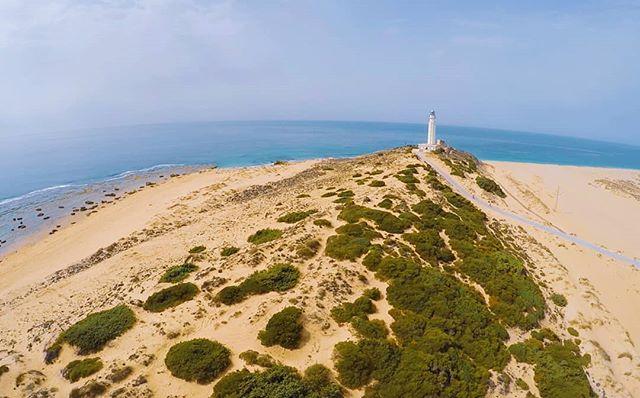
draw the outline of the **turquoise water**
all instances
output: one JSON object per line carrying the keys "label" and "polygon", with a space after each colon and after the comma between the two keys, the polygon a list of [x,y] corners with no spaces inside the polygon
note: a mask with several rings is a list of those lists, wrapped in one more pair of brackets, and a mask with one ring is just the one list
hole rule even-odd
{"label": "turquoise water", "polygon": [[[323,157],[346,157],[409,144],[416,144],[426,140],[425,124],[361,122],[274,121],[264,122],[222,122],[145,125],[24,135],[20,134],[3,136],[0,150],[0,248],[3,241],[14,239],[19,232],[14,218],[30,219],[32,224],[36,222],[35,208],[43,208],[50,225],[72,206],[78,206],[89,197],[96,199],[103,193],[128,182],[131,188],[142,181],[154,181],[182,165],[216,165],[222,167],[263,164],[275,161]],[[574,138],[491,129],[448,126],[438,126],[438,136],[457,148],[471,152],[481,159],[640,169],[640,147]],[[55,211],[61,200],[74,200],[62,211]]]}

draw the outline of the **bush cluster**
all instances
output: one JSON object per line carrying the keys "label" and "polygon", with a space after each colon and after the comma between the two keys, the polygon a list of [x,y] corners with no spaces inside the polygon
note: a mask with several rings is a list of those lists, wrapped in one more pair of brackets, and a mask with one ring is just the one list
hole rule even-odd
{"label": "bush cluster", "polygon": [[66,365],[64,369],[62,374],[64,378],[72,382],[75,382],[82,378],[87,377],[99,371],[103,368],[103,364],[100,358],[89,358],[81,360],[75,360]]}
{"label": "bush cluster", "polygon": [[374,230],[367,224],[363,222],[356,224],[354,223],[346,224],[336,229],[337,234],[328,238],[325,250],[326,255],[338,260],[347,260],[354,261],[369,251],[371,245],[371,241],[382,236]]}
{"label": "bush cluster", "polygon": [[297,246],[296,251],[297,256],[303,259],[307,259],[311,258],[317,254],[321,246],[320,240],[314,239],[307,239],[302,243]]}
{"label": "bush cluster", "polygon": [[362,296],[358,298],[353,302],[345,302],[331,309],[331,314],[333,319],[338,323],[350,322],[355,317],[367,319],[367,315],[375,312],[376,310],[373,300],[379,300],[381,297],[379,289],[370,289],[365,291]]}
{"label": "bush cluster", "polygon": [[534,380],[537,385],[541,398],[592,398],[596,396],[589,383],[584,368],[589,365],[590,359],[588,355],[580,355],[579,347],[571,341],[562,341],[551,330],[543,329],[539,332],[532,332],[532,337],[524,342],[515,344],[510,347],[510,351],[519,362],[524,362],[534,365]]}
{"label": "bush cluster", "polygon": [[286,397],[297,398],[343,398],[342,389],[333,380],[330,370],[321,365],[311,365],[302,377],[295,368],[278,365],[259,372],[250,372],[245,369],[233,372],[225,376],[215,385],[212,398],[282,398]]}
{"label": "bush cluster", "polygon": [[206,247],[201,245],[199,245],[190,249],[189,252],[191,254],[195,254],[200,253],[206,250]]}
{"label": "bush cluster", "polygon": [[164,273],[160,279],[160,282],[171,283],[176,283],[181,281],[187,278],[190,273],[198,269],[198,267],[191,263],[184,263],[184,264],[171,267]]}
{"label": "bush cluster", "polygon": [[391,209],[393,202],[391,199],[387,198],[386,198],[377,204],[378,207],[386,209]]}
{"label": "bush cluster", "polygon": [[325,219],[316,219],[318,220],[314,220],[313,224],[317,226],[329,228],[333,227],[330,221]]}
{"label": "bush cluster", "polygon": [[228,305],[234,304],[242,301],[247,297],[254,294],[262,294],[273,291],[283,292],[295,286],[299,278],[300,274],[299,270],[290,264],[276,264],[263,271],[255,272],[237,286],[233,285],[225,287],[217,294],[216,299],[221,302]]}
{"label": "bush cluster", "polygon": [[265,330],[260,331],[258,337],[262,344],[268,347],[275,345],[288,349],[294,349],[298,348],[302,337],[303,328],[302,321],[302,311],[296,307],[290,306],[275,314],[270,318],[266,326]]}
{"label": "bush cluster", "polygon": [[240,250],[238,247],[230,246],[228,246],[221,249],[220,254],[223,257],[227,257],[232,255],[236,253]]}
{"label": "bush cluster", "polygon": [[165,358],[165,364],[173,376],[188,381],[195,381],[200,384],[207,384],[211,382],[230,366],[231,362],[230,357],[230,351],[223,345],[215,341],[200,338],[179,343],[171,347]]}
{"label": "bush cluster", "polygon": [[492,193],[504,199],[506,196],[505,192],[501,188],[495,181],[489,178],[482,176],[477,176],[476,181],[477,185],[482,189],[490,193]]}
{"label": "bush cluster", "polygon": [[194,298],[198,294],[199,290],[195,284],[191,283],[182,283],[166,288],[149,296],[145,302],[143,308],[151,312],[161,312],[169,308],[177,306]]}
{"label": "bush cluster", "polygon": [[560,307],[564,307],[569,303],[564,295],[557,293],[553,293],[550,297],[553,303],[558,306]]}
{"label": "bush cluster", "polygon": [[286,214],[279,217],[277,221],[279,222],[288,223],[295,223],[300,221],[317,212],[317,210],[313,210],[301,211],[291,212]]}
{"label": "bush cluster", "polygon": [[277,363],[272,357],[267,354],[261,354],[256,351],[252,350],[248,350],[241,353],[239,357],[249,365],[255,365],[260,366],[265,368],[269,368],[277,365]]}
{"label": "bush cluster", "polygon": [[391,233],[401,233],[411,226],[411,222],[404,219],[399,218],[391,213],[381,210],[373,209],[358,205],[352,204],[345,206],[337,217],[350,223],[356,223],[363,219],[367,219],[373,221],[379,230]]}
{"label": "bush cluster", "polygon": [[110,341],[121,335],[133,326],[136,320],[135,315],[132,310],[123,304],[104,311],[91,314],[73,325],[59,336],[54,344],[47,349],[45,361],[49,363],[53,362],[58,356],[64,341],[77,348],[80,355],[85,355],[99,351]]}
{"label": "bush cluster", "polygon": [[361,317],[353,317],[351,320],[351,324],[354,329],[358,335],[362,338],[377,339],[383,339],[387,337],[389,332],[384,321],[377,319],[371,320]]}
{"label": "bush cluster", "polygon": [[374,187],[384,187],[386,185],[384,181],[380,180],[374,180],[369,183],[369,186]]}
{"label": "bush cluster", "polygon": [[257,245],[265,243],[271,241],[275,240],[281,237],[283,233],[282,230],[266,228],[268,229],[263,229],[256,231],[253,235],[249,236],[248,241],[249,242]]}

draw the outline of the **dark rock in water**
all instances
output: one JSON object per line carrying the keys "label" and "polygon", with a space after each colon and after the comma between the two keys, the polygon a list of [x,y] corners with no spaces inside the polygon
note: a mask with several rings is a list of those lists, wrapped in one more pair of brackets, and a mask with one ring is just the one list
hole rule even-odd
{"label": "dark rock in water", "polygon": [[85,204],[90,205],[94,204],[94,202],[92,201],[85,201]]}
{"label": "dark rock in water", "polygon": [[73,216],[76,215],[76,212],[72,212],[72,213],[69,214]]}
{"label": "dark rock in water", "polygon": [[50,219],[50,216],[47,216],[43,218],[43,220],[47,220]]}
{"label": "dark rock in water", "polygon": [[115,191],[119,191],[121,189],[118,188],[114,188]]}
{"label": "dark rock in water", "polygon": [[19,221],[23,219],[22,217],[18,217],[18,218],[15,219]]}
{"label": "dark rock in water", "polygon": [[37,217],[41,217],[44,216],[44,213],[39,213],[38,212]]}
{"label": "dark rock in water", "polygon": [[60,205],[62,206],[58,206],[59,209],[64,209],[64,206]]}
{"label": "dark rock in water", "polygon": [[160,175],[159,178],[163,178],[164,176],[165,175]]}
{"label": "dark rock in water", "polygon": [[79,211],[85,211],[88,209],[84,206],[80,207]]}
{"label": "dark rock in water", "polygon": [[42,210],[42,208],[36,208],[35,211],[41,212]]}
{"label": "dark rock in water", "polygon": [[110,197],[115,197],[115,193],[108,193],[103,196]]}

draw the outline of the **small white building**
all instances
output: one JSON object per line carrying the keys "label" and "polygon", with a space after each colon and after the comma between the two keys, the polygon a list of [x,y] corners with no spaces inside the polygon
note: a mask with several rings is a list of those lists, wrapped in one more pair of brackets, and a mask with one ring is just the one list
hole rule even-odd
{"label": "small white building", "polygon": [[419,149],[429,151],[433,151],[437,149],[440,145],[440,140],[437,140],[436,135],[436,117],[435,112],[436,111],[432,110],[429,112],[428,121],[427,136],[427,140],[426,144],[419,145]]}

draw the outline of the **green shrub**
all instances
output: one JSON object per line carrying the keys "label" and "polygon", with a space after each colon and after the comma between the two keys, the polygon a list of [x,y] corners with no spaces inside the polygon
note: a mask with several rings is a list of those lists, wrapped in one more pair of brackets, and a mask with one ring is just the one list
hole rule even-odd
{"label": "green shrub", "polygon": [[353,317],[351,320],[351,324],[354,329],[361,338],[378,339],[382,339],[386,338],[389,333],[384,321],[376,319],[370,320],[364,318],[358,317]]}
{"label": "green shrub", "polygon": [[372,209],[362,206],[352,204],[344,207],[337,217],[350,223],[356,223],[363,219],[368,219],[374,221],[378,229],[391,233],[401,233],[412,225],[407,220],[403,220],[390,213],[382,210]]}
{"label": "green shrub", "polygon": [[304,194],[300,194],[295,197],[297,198],[309,198],[310,196],[310,195],[303,193]]}
{"label": "green shrub", "polygon": [[63,370],[63,377],[71,382],[75,382],[82,378],[87,377],[99,371],[103,368],[103,364],[100,358],[88,358],[83,360],[75,360],[69,363]]}
{"label": "green shrub", "polygon": [[321,197],[323,198],[335,196],[338,194],[335,192],[329,192],[322,194]]}
{"label": "green shrub", "polygon": [[316,255],[320,248],[321,244],[319,240],[315,239],[308,239],[302,243],[297,246],[296,252],[297,256],[302,258],[307,259],[311,258]]}
{"label": "green shrub", "polygon": [[179,343],[171,347],[165,358],[165,364],[173,376],[188,381],[195,381],[200,384],[208,384],[224,371],[231,365],[230,352],[227,348],[218,342],[200,338]]}
{"label": "green shrub", "polygon": [[199,268],[195,265],[190,263],[184,263],[184,264],[171,267],[164,273],[159,282],[172,283],[176,283],[181,281],[188,277],[189,274]]}
{"label": "green shrub", "polygon": [[291,212],[284,215],[278,218],[278,222],[291,223],[295,223],[300,221],[317,212],[317,210],[306,210],[308,211],[303,211]]}
{"label": "green shrub", "polygon": [[384,181],[380,180],[374,180],[369,183],[369,186],[374,187],[382,187],[386,185]]}
{"label": "green shrub", "polygon": [[239,357],[249,365],[255,365],[260,366],[265,368],[269,368],[277,365],[276,361],[272,357],[267,354],[261,354],[256,351],[252,350],[248,350],[241,353]]}
{"label": "green shrub", "polygon": [[197,246],[196,246],[190,249],[189,252],[191,254],[195,254],[200,253],[206,250],[206,247],[201,245]]}
{"label": "green shrub", "polygon": [[371,298],[366,294],[356,299],[353,303],[345,302],[335,307],[331,310],[331,314],[334,320],[338,323],[350,322],[355,317],[367,318],[367,314],[375,313],[376,309]]}
{"label": "green shrub", "polygon": [[224,288],[217,294],[216,299],[221,302],[228,305],[240,302],[250,295],[257,294],[262,294],[273,291],[285,291],[295,286],[299,278],[300,274],[297,268],[289,264],[276,264],[263,271],[254,272],[238,286],[228,286]]}
{"label": "green shrub", "polygon": [[295,349],[299,347],[303,329],[302,320],[302,311],[296,307],[290,306],[275,314],[270,318],[265,329],[259,332],[258,337],[262,344],[268,347],[276,345],[289,349]]}
{"label": "green shrub", "polygon": [[144,309],[145,309],[151,312],[161,312],[169,308],[177,306],[194,298],[200,290],[192,283],[181,283],[164,289],[151,295],[144,303]]}
{"label": "green shrub", "polygon": [[338,193],[337,196],[341,198],[351,198],[355,196],[355,194],[353,191],[349,190],[345,190]]}
{"label": "green shrub", "polygon": [[476,181],[477,185],[482,189],[486,191],[494,194],[502,198],[506,198],[506,195],[499,185],[493,180],[489,178],[482,176],[477,176]]}
{"label": "green shrub", "polygon": [[569,327],[568,326],[567,331],[571,336],[577,337],[579,336],[579,332],[574,328],[573,327]]}
{"label": "green shrub", "polygon": [[107,390],[108,384],[101,382],[91,380],[81,387],[75,388],[70,392],[69,398],[92,398],[100,396],[104,394]]}
{"label": "green shrub", "polygon": [[382,208],[389,209],[392,207],[393,203],[391,199],[387,198],[386,198],[377,204],[377,206]]}
{"label": "green shrub", "polygon": [[328,238],[325,250],[325,254],[330,257],[340,260],[347,260],[354,261],[368,251],[371,245],[371,240],[381,236],[365,223],[359,223],[357,224],[346,224],[336,229],[337,234]]}
{"label": "green shrub", "polygon": [[46,362],[50,363],[57,358],[64,342],[66,342],[73,346],[77,347],[79,355],[84,355],[99,351],[110,341],[116,338],[132,327],[136,320],[135,315],[132,310],[125,305],[119,305],[108,310],[98,312],[89,315],[85,318],[73,325],[59,336],[53,346],[48,348]]}
{"label": "green shrub", "polygon": [[[365,339],[356,343],[348,341],[336,344],[334,348],[334,361],[335,367],[338,372],[338,379],[341,384],[349,388],[359,388],[370,383],[372,379],[382,380],[393,374],[400,360],[401,354],[400,348],[391,342],[384,340],[377,340]],[[391,397],[400,395],[381,395]]]}
{"label": "green shrub", "polygon": [[300,397],[319,398],[343,398],[343,393],[340,387],[332,381],[330,371],[323,371],[319,369],[319,365],[313,365],[306,370],[303,378],[296,369],[286,366],[278,365],[261,372],[250,372],[245,369],[230,373],[224,377],[215,385],[212,398],[296,398]]}
{"label": "green shrub", "polygon": [[553,303],[556,305],[560,307],[565,307],[568,303],[566,297],[561,294],[555,293],[550,296],[550,297]]}
{"label": "green shrub", "polygon": [[571,341],[561,341],[552,331],[543,329],[539,332],[532,332],[532,337],[524,342],[515,344],[510,347],[510,351],[519,362],[524,362],[534,365],[534,380],[537,385],[541,398],[591,398],[596,396],[591,387],[583,368],[589,365],[589,359],[587,355],[581,356],[579,347]]}
{"label": "green shrub", "polygon": [[0,378],[5,372],[6,374],[9,370],[9,367],[7,365],[4,365],[0,366]]}
{"label": "green shrub", "polygon": [[223,257],[227,257],[232,255],[236,253],[240,250],[238,247],[231,246],[227,246],[227,247],[222,248],[220,254]]}
{"label": "green shrub", "polygon": [[447,247],[445,242],[435,230],[427,230],[416,233],[403,234],[403,238],[414,246],[415,249],[419,256],[424,260],[435,266],[442,262],[448,263],[454,261],[455,257],[451,251]]}
{"label": "green shrub", "polygon": [[224,303],[222,304],[231,305],[243,301],[246,297],[245,292],[238,286],[232,285],[223,288],[219,292],[216,297],[217,301]]}
{"label": "green shrub", "polygon": [[271,241],[275,240],[281,237],[283,233],[281,230],[266,228],[268,229],[263,229],[259,230],[248,238],[248,242],[258,245]]}
{"label": "green shrub", "polygon": [[317,226],[331,228],[332,226],[331,222],[325,219],[318,219],[313,221],[313,224]]}

